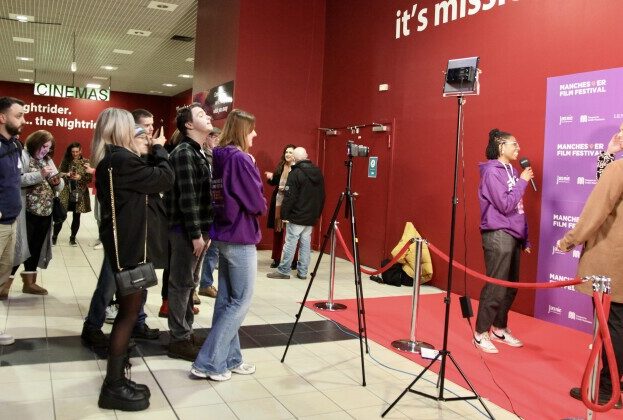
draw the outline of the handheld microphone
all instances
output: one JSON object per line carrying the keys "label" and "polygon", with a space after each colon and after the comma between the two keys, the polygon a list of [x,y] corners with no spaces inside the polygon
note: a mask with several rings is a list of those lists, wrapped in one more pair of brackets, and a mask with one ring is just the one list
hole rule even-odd
{"label": "handheld microphone", "polygon": [[[521,167],[524,169],[531,167],[530,161],[526,158],[525,157],[521,158],[519,162]],[[535,192],[536,191],[537,191],[536,185],[535,184],[534,179],[530,179],[530,182]]]}

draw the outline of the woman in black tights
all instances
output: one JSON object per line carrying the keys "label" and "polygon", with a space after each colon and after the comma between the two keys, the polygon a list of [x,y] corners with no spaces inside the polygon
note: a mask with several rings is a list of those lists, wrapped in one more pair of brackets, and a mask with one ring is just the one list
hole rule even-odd
{"label": "woman in black tights", "polygon": [[[109,108],[102,112],[98,118],[91,151],[93,165],[96,169],[96,185],[101,214],[99,231],[105,254],[113,269],[134,267],[144,260],[144,246],[137,246],[137,238],[144,238],[146,225],[149,231],[160,224],[154,220],[155,214],[146,210],[146,194],[153,194],[169,190],[173,184],[174,175],[168,160],[168,154],[158,139],[154,139],[154,144],[151,150],[154,159],[142,159],[141,155],[147,153],[147,143],[134,136],[134,120],[129,112],[121,109]],[[128,343],[140,310],[143,293],[139,291],[119,298],[119,310],[110,336],[109,353],[106,377],[102,386],[98,404],[102,408],[129,411],[145,410],[149,405],[150,392],[146,385],[137,384],[127,379],[124,373]],[[118,250],[114,244],[109,170],[111,167],[114,192],[117,240]]]}

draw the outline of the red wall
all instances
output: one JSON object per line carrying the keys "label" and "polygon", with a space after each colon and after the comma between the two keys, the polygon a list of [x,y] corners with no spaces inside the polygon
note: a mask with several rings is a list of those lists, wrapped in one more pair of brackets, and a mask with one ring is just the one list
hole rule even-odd
{"label": "red wall", "polygon": [[[439,26],[433,26],[434,1],[327,0],[326,36],[321,126],[340,127],[364,121],[395,120],[393,156],[389,198],[390,216],[387,220],[359,220],[359,231],[375,223],[385,223],[390,238],[399,239],[405,221],[411,220],[426,239],[447,252],[449,244],[457,106],[456,98],[442,98],[443,72],[448,59],[480,55],[483,72],[481,77],[482,91],[481,96],[468,98],[464,110],[464,171],[460,169],[455,252],[456,259],[479,271],[485,272],[479,232],[479,210],[476,193],[479,180],[477,162],[483,161],[488,131],[495,127],[512,132],[521,145],[520,155],[529,157],[535,171],[537,184],[541,184],[545,107],[546,77],[622,66],[620,17],[623,13],[623,2],[618,0],[506,1],[505,5]],[[524,199],[534,248],[531,255],[523,255],[521,278],[531,282],[536,275],[541,195],[528,190]],[[429,8],[429,26],[417,34],[413,23],[411,36],[395,39],[396,10],[410,10],[414,4]],[[434,285],[446,288],[447,264],[434,257]],[[525,313],[533,312],[533,293],[520,291],[514,308]],[[482,285],[480,281],[467,278],[469,294],[477,297]],[[453,289],[461,293],[464,288],[463,275],[455,271]],[[389,83],[389,92],[378,92],[379,83]]]}
{"label": "red wall", "polygon": [[189,89],[170,98],[169,105],[168,114],[168,118],[165,129],[166,137],[170,138],[173,133],[176,129],[176,124],[177,108],[186,105],[190,104],[192,101],[192,89]]}
{"label": "red wall", "polygon": [[[70,130],[66,125],[62,126],[57,123],[57,119],[77,120],[95,123],[100,112],[105,109],[111,107],[123,108],[131,111],[137,108],[145,108],[154,114],[155,127],[159,127],[159,120],[168,121],[170,98],[160,96],[133,94],[111,91],[110,101],[97,101],[69,98],[61,98],[37,96],[33,95],[33,84],[28,84],[5,82],[0,81],[0,96],[11,96],[21,99],[28,105],[48,105],[68,108],[72,115],[46,112],[34,109],[26,115],[28,126],[23,131],[21,136],[24,140],[29,134],[37,130],[44,129],[51,132],[55,138],[56,142],[55,163],[60,164],[67,145],[72,142],[77,141],[82,144],[84,156],[89,156],[93,130],[92,128],[74,128]],[[52,125],[35,124],[37,117],[52,121]]]}

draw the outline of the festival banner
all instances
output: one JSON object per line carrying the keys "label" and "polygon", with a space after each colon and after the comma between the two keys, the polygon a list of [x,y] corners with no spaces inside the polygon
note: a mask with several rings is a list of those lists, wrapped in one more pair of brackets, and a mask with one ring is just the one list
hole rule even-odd
{"label": "festival banner", "polygon": [[[556,250],[555,244],[566,232],[574,227],[583,208],[585,202],[597,181],[596,171],[598,156],[607,146],[610,139],[618,130],[623,118],[623,68],[612,69],[548,78],[547,85],[545,137],[544,145],[541,220],[537,277],[539,282],[555,282],[575,278],[581,250],[580,245],[567,254]],[[537,291],[535,303],[535,317],[582,331],[591,333],[593,313],[591,301],[588,296],[578,292],[572,286],[553,290]]]}

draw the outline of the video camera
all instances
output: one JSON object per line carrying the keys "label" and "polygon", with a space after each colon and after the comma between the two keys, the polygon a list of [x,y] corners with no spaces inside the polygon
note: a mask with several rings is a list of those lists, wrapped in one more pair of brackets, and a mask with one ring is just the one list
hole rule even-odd
{"label": "video camera", "polygon": [[365,157],[369,156],[369,147],[363,145],[359,145],[355,144],[353,140],[348,140],[347,145],[347,155],[350,157]]}

